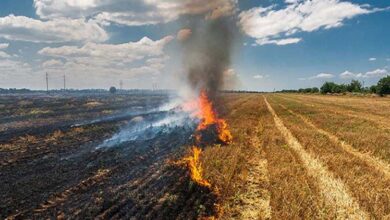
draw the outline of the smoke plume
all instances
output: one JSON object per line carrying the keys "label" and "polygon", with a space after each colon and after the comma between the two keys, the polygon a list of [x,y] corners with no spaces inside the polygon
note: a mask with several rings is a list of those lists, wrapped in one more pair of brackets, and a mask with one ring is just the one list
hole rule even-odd
{"label": "smoke plume", "polygon": [[190,27],[185,27],[191,30],[191,35],[186,40],[182,41],[184,51],[183,56],[184,67],[186,72],[186,79],[192,90],[197,91],[203,90],[206,91],[210,99],[215,99],[218,92],[223,89],[226,81],[224,72],[230,67],[232,46],[234,40],[232,28],[234,24],[229,18],[223,17],[223,18],[192,21],[190,23]]}

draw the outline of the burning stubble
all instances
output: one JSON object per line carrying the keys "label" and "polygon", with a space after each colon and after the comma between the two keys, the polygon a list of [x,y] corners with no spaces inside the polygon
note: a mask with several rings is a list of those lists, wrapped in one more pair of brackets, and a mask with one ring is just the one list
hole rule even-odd
{"label": "burning stubble", "polygon": [[[192,180],[201,186],[211,188],[211,184],[207,180],[203,178],[203,172],[200,160],[200,156],[202,152],[201,147],[216,143],[229,144],[233,138],[229,130],[226,121],[218,117],[218,109],[214,108],[217,101],[218,94],[224,87],[226,74],[225,73],[229,68],[231,61],[231,56],[232,46],[234,39],[231,27],[234,27],[233,21],[228,18],[206,19],[197,20],[196,18],[190,18],[190,25],[181,30],[178,34],[178,39],[183,43],[183,63],[186,74],[186,80],[190,88],[197,97],[197,110],[194,116],[199,119],[199,123],[194,135],[195,137],[195,146],[192,147],[192,155],[181,160],[186,163],[189,169]],[[193,104],[193,99],[188,101]]]}

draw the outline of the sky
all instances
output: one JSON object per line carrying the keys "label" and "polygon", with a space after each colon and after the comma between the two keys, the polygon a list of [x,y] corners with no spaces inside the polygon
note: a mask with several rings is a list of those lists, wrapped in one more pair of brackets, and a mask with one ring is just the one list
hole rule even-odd
{"label": "sky", "polygon": [[360,80],[366,86],[374,84],[381,78],[390,74],[390,1],[385,0],[230,0],[41,0],[0,0],[0,88],[46,89],[45,74],[49,74],[49,88],[54,89],[63,88],[63,78],[65,74],[67,87],[77,89],[118,87],[122,80],[124,89],[149,89],[153,88],[166,89],[176,89],[182,84],[183,68],[182,59],[185,55],[181,45],[191,34],[188,24],[190,19],[196,18],[206,22],[218,19],[229,19],[235,34],[231,65],[226,68],[226,77],[233,77],[235,81],[233,89],[265,91],[319,86],[326,81],[333,81],[339,83],[347,83],[354,79]]}

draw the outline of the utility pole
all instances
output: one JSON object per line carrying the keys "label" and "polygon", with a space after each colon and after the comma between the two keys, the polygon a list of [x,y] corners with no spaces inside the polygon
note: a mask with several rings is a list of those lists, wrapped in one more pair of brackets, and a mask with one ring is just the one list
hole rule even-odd
{"label": "utility pole", "polygon": [[63,78],[63,82],[64,92],[66,89],[66,76],[64,73]]}
{"label": "utility pole", "polygon": [[46,84],[47,94],[49,92],[48,79],[48,74],[46,71]]}
{"label": "utility pole", "polygon": [[124,89],[123,88],[123,81],[121,79],[119,85],[120,86],[120,90]]}

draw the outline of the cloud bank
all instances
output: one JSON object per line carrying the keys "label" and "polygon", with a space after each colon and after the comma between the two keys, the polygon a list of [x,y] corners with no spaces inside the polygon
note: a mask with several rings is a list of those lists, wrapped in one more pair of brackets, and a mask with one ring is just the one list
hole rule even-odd
{"label": "cloud bank", "polygon": [[361,5],[343,1],[335,0],[288,0],[286,8],[278,9],[275,5],[268,7],[256,7],[240,13],[238,23],[244,33],[253,38],[258,45],[270,44],[283,45],[291,44],[300,42],[301,38],[292,38],[289,36],[302,32],[312,32],[321,29],[329,29],[339,27],[343,25],[345,21],[359,15],[366,14],[373,12],[367,5]]}
{"label": "cloud bank", "polygon": [[236,8],[237,0],[199,0],[195,1],[191,0],[87,0],[83,1],[67,0],[34,0],[34,5],[37,15],[45,19],[49,19],[63,17],[69,17],[73,18],[88,17],[102,24],[107,25],[111,23],[132,26],[151,25],[170,22],[176,20],[183,15],[194,15],[205,14],[205,19],[214,19],[223,16],[227,16],[233,14]]}
{"label": "cloud bank", "polygon": [[0,17],[0,37],[9,40],[13,40],[26,41],[38,43],[42,42],[46,43],[69,42],[75,41],[94,42],[102,42],[108,40],[109,36],[106,31],[99,26],[95,21],[87,21],[84,19],[77,19],[61,18],[45,21],[38,20],[22,16],[9,15],[5,17]]}

